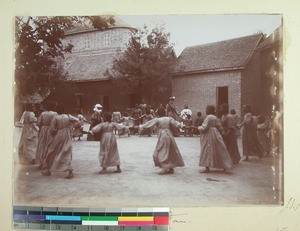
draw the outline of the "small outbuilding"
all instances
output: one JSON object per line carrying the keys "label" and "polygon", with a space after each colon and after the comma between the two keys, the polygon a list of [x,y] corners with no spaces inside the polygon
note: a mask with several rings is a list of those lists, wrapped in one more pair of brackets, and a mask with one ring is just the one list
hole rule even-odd
{"label": "small outbuilding", "polygon": [[183,108],[187,103],[195,116],[197,111],[205,112],[206,105],[215,105],[217,109],[223,103],[227,103],[230,109],[235,109],[238,115],[241,115],[241,110],[243,105],[248,104],[253,108],[253,112],[260,112],[263,107],[262,100],[261,61],[260,52],[255,48],[263,41],[263,34],[255,34],[253,35],[217,42],[201,45],[193,46],[185,48],[178,58],[176,66],[172,76],[172,95],[176,96],[176,104],[179,109]]}

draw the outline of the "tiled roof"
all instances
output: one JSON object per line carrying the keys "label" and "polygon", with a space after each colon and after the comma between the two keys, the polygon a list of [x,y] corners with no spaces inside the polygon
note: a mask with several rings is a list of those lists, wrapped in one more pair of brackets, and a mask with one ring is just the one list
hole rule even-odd
{"label": "tiled roof", "polygon": [[107,69],[111,68],[114,59],[117,57],[118,53],[115,51],[106,51],[108,52],[103,52],[99,54],[84,55],[78,56],[71,56],[64,61],[64,68],[69,74],[68,80],[73,81],[83,81],[100,80],[104,80],[108,78],[103,75]]}
{"label": "tiled roof", "polygon": [[173,72],[175,74],[186,73],[190,73],[205,72],[226,70],[244,68],[252,54],[252,53],[261,39],[263,34],[257,34],[255,35],[248,36],[222,41],[208,44],[193,46],[185,48],[178,58],[176,66]]}
{"label": "tiled roof", "polygon": [[281,44],[282,42],[282,26],[280,26],[271,34],[264,40],[258,45],[256,49],[259,50],[265,49],[276,44]]}
{"label": "tiled roof", "polygon": [[[75,27],[71,29],[65,31],[65,35],[69,35],[73,34],[82,33],[86,32],[97,31],[97,29],[93,27],[91,23],[85,24],[79,23],[73,26]],[[129,28],[133,29],[131,26],[121,19],[115,16],[114,19],[115,19],[115,23],[114,24],[109,26],[108,29],[117,28]]]}

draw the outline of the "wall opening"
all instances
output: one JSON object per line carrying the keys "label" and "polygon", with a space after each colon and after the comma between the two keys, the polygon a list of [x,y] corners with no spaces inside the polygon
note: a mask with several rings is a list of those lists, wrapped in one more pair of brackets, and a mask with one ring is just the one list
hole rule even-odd
{"label": "wall opening", "polygon": [[109,111],[110,107],[109,109],[109,96],[103,96],[103,111]]}
{"label": "wall opening", "polygon": [[224,86],[222,87],[217,87],[217,95],[216,100],[217,98],[216,107],[216,112],[218,116],[220,116],[219,109],[220,105],[224,104],[225,102],[228,106],[228,86]]}
{"label": "wall opening", "polygon": [[137,104],[138,104],[140,99],[138,95],[139,94],[132,93],[130,94],[129,95],[129,102],[128,107],[130,108],[134,108],[136,103]]}
{"label": "wall opening", "polygon": [[81,93],[76,93],[76,108],[78,109],[82,109],[83,107],[83,94]]}
{"label": "wall opening", "polygon": [[102,95],[98,95],[98,98],[97,103],[100,103],[102,106],[102,111],[108,112],[110,108],[109,101],[109,96]]}

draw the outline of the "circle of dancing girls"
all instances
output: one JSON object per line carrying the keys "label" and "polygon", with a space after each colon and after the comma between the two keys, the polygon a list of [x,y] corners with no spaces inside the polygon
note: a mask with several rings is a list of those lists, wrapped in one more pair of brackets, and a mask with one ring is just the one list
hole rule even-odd
{"label": "circle of dancing girls", "polygon": [[[93,111],[94,111],[91,117],[91,121],[89,131],[91,131],[93,127],[94,127],[98,124],[102,122],[103,122],[102,113],[102,105],[98,104],[97,103],[94,107]],[[100,136],[98,135],[94,135],[92,138],[90,133],[88,133],[87,138],[88,141],[98,141],[100,140]]]}
{"label": "circle of dancing girls", "polygon": [[37,125],[36,126],[37,119],[32,109],[33,109],[31,104],[27,104],[25,107],[25,110],[20,120],[24,125],[19,144],[18,151],[19,159],[21,164],[34,164],[35,162],[36,156],[36,152],[38,140],[38,131],[39,129]]}
{"label": "circle of dancing girls", "polygon": [[[166,106],[166,114],[168,117],[172,117],[175,121],[180,121],[180,119],[179,115],[180,115],[177,111],[175,104],[174,105],[175,96],[173,96],[169,98],[169,101],[167,105]],[[172,127],[170,128],[174,136],[176,137],[180,136],[180,129],[176,127]]]}
{"label": "circle of dancing girls", "polygon": [[42,172],[43,175],[50,176],[52,171],[68,172],[67,179],[73,178],[73,169],[71,164],[72,156],[72,138],[71,133],[72,123],[78,122],[77,118],[71,115],[64,114],[65,109],[63,105],[57,105],[57,111],[58,115],[54,116],[51,122],[50,127],[50,131],[53,137],[52,141],[49,145],[45,160],[47,170]]}
{"label": "circle of dancing girls", "polygon": [[220,120],[216,117],[215,112],[215,106],[209,104],[206,108],[206,113],[207,115],[202,125],[198,129],[200,133],[201,152],[199,166],[205,167],[204,173],[210,172],[210,168],[216,168],[226,170],[231,169],[233,164],[231,160],[230,156],[226,148],[225,144],[221,135],[222,129]]}
{"label": "circle of dancing girls", "polygon": [[181,124],[170,117],[166,117],[165,110],[163,109],[157,111],[159,118],[155,118],[142,125],[139,127],[141,131],[152,127],[156,125],[158,134],[158,139],[153,155],[154,165],[162,169],[159,174],[170,174],[174,173],[174,167],[184,167],[184,162],[180,152],[175,141],[173,134],[170,129],[173,127],[177,129]]}
{"label": "circle of dancing girls", "polygon": [[36,154],[36,163],[38,164],[38,168],[41,169],[46,166],[45,165],[45,160],[47,152],[47,149],[49,145],[52,140],[52,136],[50,132],[50,124],[54,116],[58,115],[57,114],[54,110],[55,110],[55,103],[53,102],[48,102],[46,105],[46,111],[42,112],[38,119],[37,124],[40,128],[39,132],[39,136],[37,149]]}
{"label": "circle of dancing girls", "polygon": [[272,128],[271,121],[263,116],[259,115],[261,116],[258,116],[257,135],[260,146],[261,147],[263,151],[263,155],[266,156],[270,155],[272,149],[271,142],[271,130]]}
{"label": "circle of dancing girls", "polygon": [[72,135],[72,137],[75,141],[75,137],[78,137],[77,141],[81,141],[81,136],[82,138],[83,134],[87,134],[86,130],[85,132],[84,129],[84,122],[89,123],[89,121],[82,115],[82,111],[81,109],[77,109],[77,116],[78,122],[74,124],[74,129]]}
{"label": "circle of dancing girls", "polygon": [[118,168],[112,173],[121,173],[120,162],[119,154],[115,135],[114,132],[115,129],[120,130],[125,128],[126,129],[130,129],[124,125],[115,123],[111,121],[112,117],[110,113],[105,112],[103,116],[103,118],[104,122],[99,124],[94,127],[93,127],[91,131],[88,131],[93,135],[99,135],[100,139],[100,146],[99,157],[100,165],[103,169],[98,173],[101,174],[105,174],[110,173],[107,169],[107,168],[112,166],[116,166]]}
{"label": "circle of dancing girls", "polygon": [[223,140],[230,155],[233,164],[238,164],[241,158],[240,155],[238,148],[237,138],[237,134],[238,126],[234,117],[232,114],[229,114],[229,109],[227,104],[222,104],[220,107],[220,112],[222,115],[221,119],[221,123],[223,130],[223,135],[222,133]]}
{"label": "circle of dancing girls", "polygon": [[242,137],[243,155],[246,156],[245,161],[249,161],[249,156],[257,156],[261,158],[262,156],[262,151],[257,137],[256,128],[253,121],[253,117],[251,113],[251,107],[248,105],[244,105],[243,109],[244,115],[242,124],[238,127],[243,127],[242,133]]}

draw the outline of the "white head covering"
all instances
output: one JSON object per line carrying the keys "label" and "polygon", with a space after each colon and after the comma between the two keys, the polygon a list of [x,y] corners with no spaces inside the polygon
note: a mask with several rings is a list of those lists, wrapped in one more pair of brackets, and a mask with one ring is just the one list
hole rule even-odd
{"label": "white head covering", "polygon": [[94,104],[94,109],[92,110],[97,111],[101,111],[102,105],[100,104],[96,104],[95,106]]}

